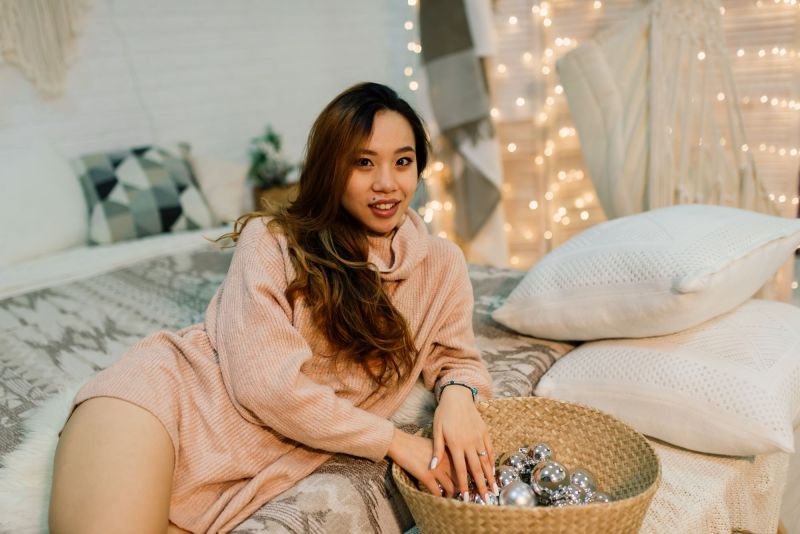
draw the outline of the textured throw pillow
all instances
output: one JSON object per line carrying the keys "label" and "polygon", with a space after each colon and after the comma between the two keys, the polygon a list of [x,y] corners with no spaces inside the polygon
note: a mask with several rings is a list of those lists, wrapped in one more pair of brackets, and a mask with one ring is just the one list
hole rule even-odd
{"label": "textured throw pillow", "polygon": [[750,300],[733,311],[688,330],[668,336],[638,339],[607,340],[585,343],[559,360],[540,380],[535,395],[590,405],[616,416],[643,433],[685,448],[708,453],[731,455],[750,455],[779,451],[794,452],[793,428],[800,408],[800,307],[772,301]]}
{"label": "textured throw pillow", "polygon": [[607,221],[591,228],[568,241],[543,258],[529,271],[504,304],[492,314],[496,321],[522,333],[547,339],[582,340],[622,337],[647,337],[678,332],[729,311],[749,298],[769,279],[800,244],[800,221],[761,214],[734,208],[704,205],[679,205]]}
{"label": "textured throw pillow", "polygon": [[187,161],[188,146],[182,145],[175,147],[146,146],[125,150],[84,155],[72,162],[79,176],[89,208],[89,244],[104,244],[175,231],[199,229],[214,226],[216,222]]}
{"label": "textured throw pillow", "polygon": [[87,235],[86,202],[68,161],[48,142],[34,139],[26,149],[4,150],[0,156],[0,182],[2,189],[0,198],[0,267],[10,266],[77,246],[85,244]]}
{"label": "textured throw pillow", "polygon": [[190,158],[192,169],[215,217],[222,221],[231,222],[247,211],[251,211],[252,197],[250,188],[246,187],[246,180],[249,167],[245,164],[207,156],[199,156],[193,153]]}

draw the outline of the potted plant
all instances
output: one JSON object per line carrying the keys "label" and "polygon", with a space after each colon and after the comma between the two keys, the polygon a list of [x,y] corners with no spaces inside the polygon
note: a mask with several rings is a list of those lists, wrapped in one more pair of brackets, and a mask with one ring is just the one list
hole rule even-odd
{"label": "potted plant", "polygon": [[281,154],[281,138],[273,129],[270,124],[261,136],[252,138],[249,146],[250,166],[248,173],[248,181],[253,185],[254,204],[257,209],[274,209],[291,201],[296,195],[296,176],[297,166],[288,162]]}

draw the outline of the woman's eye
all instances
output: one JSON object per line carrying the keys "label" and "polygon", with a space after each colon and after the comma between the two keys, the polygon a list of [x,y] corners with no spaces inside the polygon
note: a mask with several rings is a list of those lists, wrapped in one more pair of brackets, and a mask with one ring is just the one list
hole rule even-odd
{"label": "woman's eye", "polygon": [[356,160],[356,165],[359,166],[367,166],[371,165],[371,161],[367,158],[360,158]]}
{"label": "woman's eye", "polygon": [[407,166],[413,163],[413,162],[414,161],[407,157],[404,157],[399,160],[398,159],[398,164],[400,164],[402,166]]}

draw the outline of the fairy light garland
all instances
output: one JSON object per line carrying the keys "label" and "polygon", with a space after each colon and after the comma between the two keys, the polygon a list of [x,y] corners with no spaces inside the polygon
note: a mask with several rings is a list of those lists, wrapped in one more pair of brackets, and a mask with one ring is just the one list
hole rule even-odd
{"label": "fairy light garland", "polygon": [[[499,85],[510,81],[519,69],[538,69],[543,80],[544,96],[542,103],[532,100],[528,94],[507,95],[510,101],[496,102],[489,115],[497,123],[530,115],[533,126],[550,133],[544,139],[540,150],[532,155],[530,166],[546,176],[546,189],[540,195],[529,198],[523,205],[528,213],[539,212],[545,227],[536,232],[529,224],[505,222],[504,230],[522,237],[526,241],[534,241],[538,235],[546,242],[553,242],[555,228],[567,228],[578,223],[584,226],[596,222],[592,212],[600,210],[592,190],[580,192],[572,200],[553,204],[561,184],[575,186],[582,181],[591,188],[583,170],[570,165],[560,169],[555,163],[557,154],[565,147],[577,144],[576,130],[559,110],[567,108],[562,86],[558,85],[554,66],[557,58],[580,44],[577,38],[567,35],[553,35],[553,5],[546,0],[532,4],[526,20],[525,11],[510,13],[498,21],[499,39],[507,39],[525,28],[527,23],[535,25],[533,31],[542,37],[539,58],[530,50],[524,50],[516,57],[499,57],[489,73]],[[797,61],[800,57],[800,50],[777,43],[770,45],[732,47],[728,54],[732,62],[748,60],[763,62],[765,67]],[[758,109],[800,113],[800,101],[775,94],[761,93],[740,95],[738,101],[743,110]],[[409,36],[407,43],[410,61],[403,71],[411,91],[418,91],[421,87],[414,67],[422,50],[415,33],[417,0],[406,0],[415,13],[402,23]],[[800,158],[800,146],[760,142],[740,145],[739,150],[777,158]],[[454,213],[452,200],[433,200],[420,207],[420,214],[442,236],[450,235],[442,227],[442,217]],[[444,198],[442,184],[450,170],[441,162],[434,162],[424,177],[431,193],[438,188],[440,195],[431,194],[431,198]],[[776,204],[798,206],[800,202],[798,195],[784,192],[772,192],[768,195]],[[766,9],[776,6],[790,8],[798,6],[798,0],[761,0],[753,2],[754,7]],[[510,139],[501,147],[506,154],[522,157],[520,141]],[[594,16],[604,11],[606,1],[587,2],[588,12]],[[508,181],[501,189],[505,199],[512,199],[513,187]],[[511,265],[519,266],[524,263],[518,254],[512,254],[509,259]],[[721,92],[716,95],[719,103],[725,102],[730,96]],[[705,51],[699,50],[696,57],[701,61],[706,59]],[[721,6],[721,15],[730,16],[729,10]],[[723,137],[719,144],[727,144]],[[514,214],[507,209],[508,216]]]}

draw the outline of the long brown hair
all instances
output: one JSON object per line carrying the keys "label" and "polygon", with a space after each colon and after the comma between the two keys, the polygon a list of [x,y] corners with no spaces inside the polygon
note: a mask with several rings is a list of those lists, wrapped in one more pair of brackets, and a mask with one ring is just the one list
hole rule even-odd
{"label": "long brown hair", "polygon": [[[380,390],[394,381],[401,382],[411,370],[416,352],[406,320],[391,302],[384,290],[376,267],[367,261],[369,249],[366,229],[340,205],[357,153],[371,136],[374,117],[378,111],[393,111],[403,115],[414,133],[418,179],[428,163],[429,141],[422,121],[413,109],[389,87],[375,83],[360,83],[346,90],[333,99],[318,116],[309,133],[297,198],[286,208],[279,211],[269,223],[270,228],[285,234],[291,260],[297,275],[287,288],[286,295],[291,303],[302,297],[310,310],[315,325],[324,333],[337,355],[360,364]],[[233,232],[221,237],[235,240],[251,218],[263,216],[263,211],[243,215],[237,220]]]}

